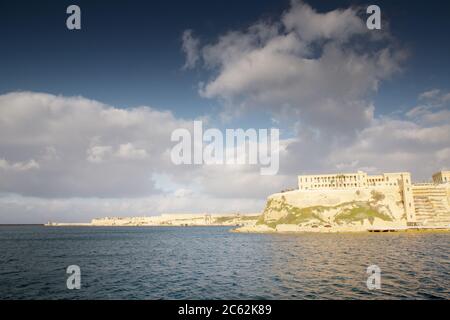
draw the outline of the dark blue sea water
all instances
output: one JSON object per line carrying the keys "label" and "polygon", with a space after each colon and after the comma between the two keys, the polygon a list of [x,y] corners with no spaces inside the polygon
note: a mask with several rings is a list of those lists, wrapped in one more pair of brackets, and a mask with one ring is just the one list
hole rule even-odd
{"label": "dark blue sea water", "polygon": [[[0,299],[330,299],[450,299],[450,233],[342,234],[304,234],[298,235],[242,234],[230,233],[227,227],[131,227],[109,228],[71,227],[52,228],[37,226],[1,226],[0,231]],[[381,289],[370,291],[366,285],[366,268],[374,263],[381,268]],[[70,265],[78,265],[81,269],[81,290],[68,290],[66,286],[66,268]]]}

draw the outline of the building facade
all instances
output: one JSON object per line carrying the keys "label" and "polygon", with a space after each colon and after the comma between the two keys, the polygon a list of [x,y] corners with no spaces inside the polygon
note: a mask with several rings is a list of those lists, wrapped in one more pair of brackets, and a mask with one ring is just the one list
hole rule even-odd
{"label": "building facade", "polygon": [[433,182],[437,184],[450,183],[450,171],[441,171],[436,173],[431,177],[433,178]]}
{"label": "building facade", "polygon": [[433,175],[433,183],[417,184],[413,184],[411,180],[411,175],[409,172],[389,173],[385,173],[378,175],[369,175],[361,170],[355,173],[308,175],[304,175],[298,176],[298,188],[302,191],[339,190],[368,188],[369,189],[388,190],[396,189],[400,192],[402,200],[407,223],[411,225],[422,224],[435,224],[450,223],[450,171],[442,171]]}
{"label": "building facade", "polygon": [[411,185],[411,176],[409,172],[393,173],[384,173],[380,175],[369,175],[361,170],[356,173],[333,174],[313,175],[304,175],[298,176],[298,182],[299,190],[315,190],[351,188],[380,187],[397,187],[403,185]]}

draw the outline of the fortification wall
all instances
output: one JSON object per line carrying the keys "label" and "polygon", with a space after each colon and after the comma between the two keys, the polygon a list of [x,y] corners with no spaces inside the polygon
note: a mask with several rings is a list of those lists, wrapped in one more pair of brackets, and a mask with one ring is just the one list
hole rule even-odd
{"label": "fortification wall", "polygon": [[419,225],[431,226],[450,225],[450,184],[417,184],[412,187],[416,213],[416,220]]}

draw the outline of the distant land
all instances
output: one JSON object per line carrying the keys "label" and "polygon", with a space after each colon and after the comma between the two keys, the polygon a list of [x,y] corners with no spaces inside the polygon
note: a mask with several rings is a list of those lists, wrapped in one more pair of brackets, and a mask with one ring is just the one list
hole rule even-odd
{"label": "distant land", "polygon": [[107,217],[94,219],[89,223],[59,223],[49,222],[46,226],[236,226],[235,232],[271,233],[276,232],[285,233],[308,232],[378,232],[424,230],[450,230],[450,171],[441,171],[432,176],[432,183],[412,183],[410,172],[386,173],[378,175],[369,175],[361,170],[355,173],[337,174],[308,175],[298,176],[298,189],[286,191],[269,196],[263,213],[193,214],[163,214],[159,216],[139,217]]}
{"label": "distant land", "polygon": [[158,216],[130,217],[107,217],[94,219],[89,223],[60,223],[50,222],[45,225],[48,226],[115,226],[236,226],[255,225],[257,220],[261,217],[261,213],[250,213],[245,214],[239,213],[215,214],[202,213],[194,214],[187,214],[183,213],[177,214],[163,214]]}

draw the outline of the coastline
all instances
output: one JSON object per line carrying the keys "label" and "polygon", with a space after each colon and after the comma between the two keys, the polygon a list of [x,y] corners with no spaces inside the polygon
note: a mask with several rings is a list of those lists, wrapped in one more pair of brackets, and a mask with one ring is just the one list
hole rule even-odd
{"label": "coastline", "polygon": [[138,216],[122,217],[106,217],[93,219],[88,223],[69,223],[49,222],[44,225],[47,227],[74,227],[78,226],[93,227],[168,227],[172,226],[181,227],[216,226],[224,226],[237,227],[256,224],[257,220],[261,215],[260,213],[237,213],[215,214],[206,213],[188,214],[179,213],[181,214],[164,214],[157,216]]}
{"label": "coastline", "polygon": [[88,227],[92,228],[125,227],[176,227],[180,228],[199,227],[232,227],[228,232],[237,233],[268,234],[303,234],[308,233],[315,234],[319,233],[326,234],[330,234],[349,233],[353,234],[382,233],[446,233],[450,232],[450,226],[437,226],[405,227],[379,227],[369,228],[365,227],[345,226],[319,227],[301,227],[294,225],[280,225],[273,228],[266,225],[246,224],[248,225],[236,224],[191,224],[187,225],[179,224],[136,224],[106,225],[101,225],[89,223],[52,223],[50,224],[40,224],[39,226],[64,228],[62,227]]}
{"label": "coastline", "polygon": [[450,232],[450,226],[426,227],[402,227],[392,228],[387,227],[385,228],[381,227],[375,228],[363,228],[346,226],[340,227],[335,226],[331,227],[320,227],[316,228],[306,227],[299,227],[291,224],[290,228],[284,227],[278,228],[272,228],[265,225],[257,225],[253,226],[245,226],[236,228],[229,231],[236,233],[277,234],[291,234],[314,233],[329,233],[333,234],[340,233],[424,233],[426,232],[433,233],[437,232],[442,233]]}

